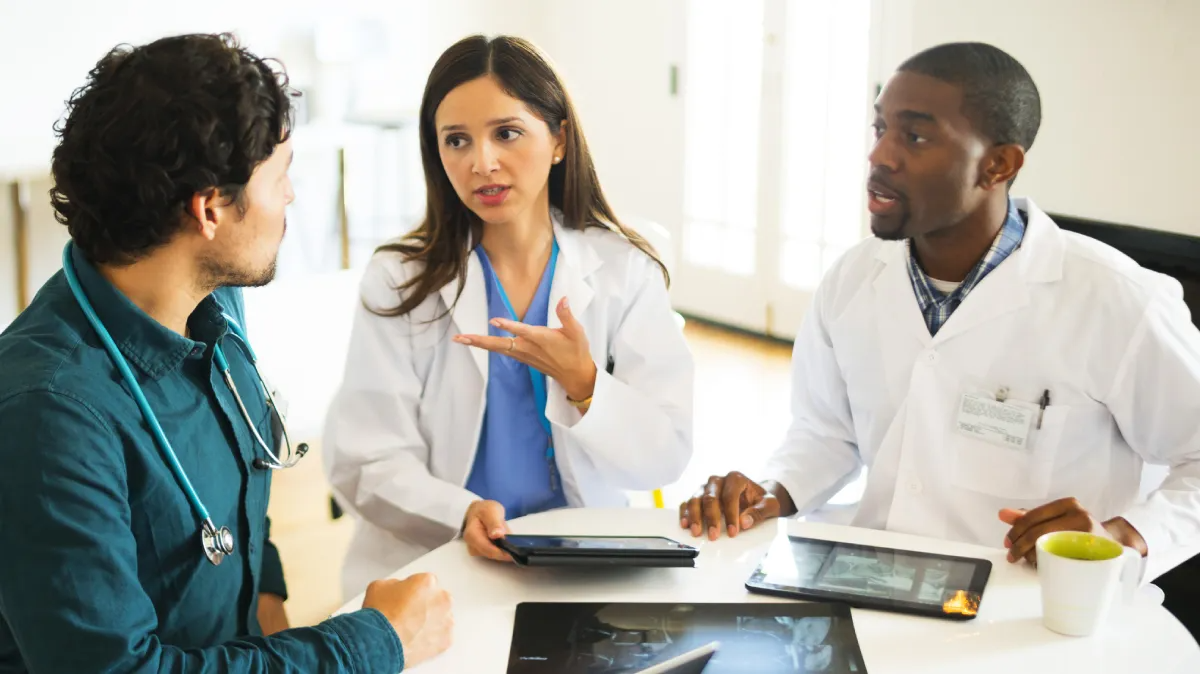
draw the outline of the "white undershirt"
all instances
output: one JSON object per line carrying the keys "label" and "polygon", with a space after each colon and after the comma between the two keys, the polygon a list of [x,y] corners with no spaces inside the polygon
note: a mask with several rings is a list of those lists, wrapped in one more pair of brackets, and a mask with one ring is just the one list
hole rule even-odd
{"label": "white undershirt", "polygon": [[951,282],[939,280],[931,277],[929,279],[933,287],[944,295],[948,295],[956,290],[961,284],[961,282]]}

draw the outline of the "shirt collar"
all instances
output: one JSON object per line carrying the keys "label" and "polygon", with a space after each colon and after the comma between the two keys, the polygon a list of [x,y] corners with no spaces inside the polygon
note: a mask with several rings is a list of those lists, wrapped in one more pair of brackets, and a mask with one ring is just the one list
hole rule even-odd
{"label": "shirt collar", "polygon": [[78,247],[73,245],[71,253],[73,264],[80,284],[96,314],[120,351],[128,361],[155,380],[177,367],[185,358],[202,358],[208,346],[223,337],[229,328],[220,303],[211,295],[202,300],[190,317],[188,323],[190,330],[200,341],[189,339],[167,328],[140,309],[104,277],[85,257]]}
{"label": "shirt collar", "polygon": [[977,262],[957,288],[951,293],[943,293],[935,287],[912,253],[912,239],[907,240],[908,264],[911,279],[920,306],[923,312],[932,304],[939,304],[955,298],[960,299],[964,297],[993,269],[1019,247],[1023,239],[1026,227],[1025,220],[1011,197],[1009,198],[1006,219],[985,255]]}

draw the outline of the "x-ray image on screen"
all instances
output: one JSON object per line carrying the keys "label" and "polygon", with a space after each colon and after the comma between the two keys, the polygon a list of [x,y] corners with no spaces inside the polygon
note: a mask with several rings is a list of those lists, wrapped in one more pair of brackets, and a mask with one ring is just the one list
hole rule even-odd
{"label": "x-ray image on screen", "polygon": [[848,608],[835,604],[616,604],[531,603],[519,605],[508,669],[509,674],[549,673],[610,674],[639,671],[716,640],[721,646],[704,670],[705,674],[798,672],[866,673]]}

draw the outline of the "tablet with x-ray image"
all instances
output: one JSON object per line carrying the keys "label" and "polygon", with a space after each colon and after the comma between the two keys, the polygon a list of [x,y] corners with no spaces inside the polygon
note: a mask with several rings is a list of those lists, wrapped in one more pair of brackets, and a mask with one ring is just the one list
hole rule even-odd
{"label": "tablet with x-ray image", "polygon": [[507,673],[516,674],[867,674],[849,607],[844,604],[784,602],[756,603],[532,603],[517,604]]}
{"label": "tablet with x-ray image", "polygon": [[746,584],[749,591],[814,601],[837,601],[857,607],[913,614],[952,620],[970,620],[976,616],[991,569],[991,562],[985,560],[789,536],[777,538]]}

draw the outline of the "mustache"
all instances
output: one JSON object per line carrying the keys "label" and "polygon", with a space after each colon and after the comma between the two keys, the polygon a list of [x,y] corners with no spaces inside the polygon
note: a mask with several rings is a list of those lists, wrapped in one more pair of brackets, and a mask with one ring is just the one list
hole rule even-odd
{"label": "mustache", "polygon": [[867,189],[881,194],[886,197],[893,198],[906,203],[906,194],[888,179],[883,172],[877,171],[872,171],[869,175],[867,183]]}

